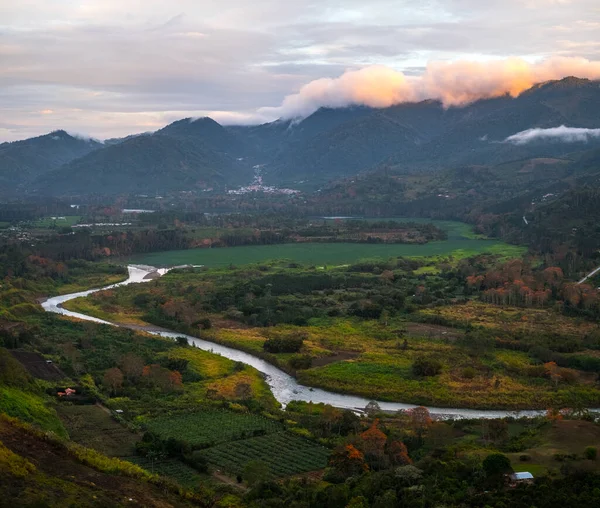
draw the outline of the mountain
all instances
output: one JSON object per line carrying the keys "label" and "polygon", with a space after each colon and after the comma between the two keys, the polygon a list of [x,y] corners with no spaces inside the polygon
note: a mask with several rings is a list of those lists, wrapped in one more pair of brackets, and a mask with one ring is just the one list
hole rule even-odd
{"label": "mountain", "polygon": [[[83,193],[90,181],[97,185],[89,192],[136,192],[141,188],[155,192],[234,186],[251,183],[254,166],[261,165],[264,184],[291,187],[311,191],[323,188],[333,181],[384,168],[396,174],[443,173],[449,169],[467,172],[478,166],[492,168],[517,161],[539,159],[577,159],[580,152],[600,146],[600,138],[591,138],[586,142],[566,142],[559,139],[540,139],[520,144],[505,141],[510,136],[534,128],[569,127],[600,128],[600,82],[570,77],[537,85],[515,98],[507,95],[491,99],[480,100],[466,106],[445,108],[440,102],[430,100],[378,109],[366,107],[321,108],[303,120],[281,120],[257,126],[223,126],[209,118],[178,120],[153,133],[108,140],[104,145],[71,137],[61,131],[22,142],[0,145],[0,169],[3,181],[12,185],[37,180],[26,188],[49,193]],[[67,138],[51,150],[54,138]],[[58,152],[62,145],[71,149]],[[514,181],[523,181],[521,174]]]}
{"label": "mountain", "polygon": [[84,194],[159,193],[181,190],[200,190],[212,187],[223,187],[229,184],[239,185],[248,181],[251,176],[250,171],[232,158],[188,140],[179,139],[159,134],[135,137],[121,143],[103,148],[71,162],[39,179],[36,183],[38,192],[63,195]]}
{"label": "mountain", "polygon": [[431,100],[402,104],[386,108],[351,107],[338,109],[322,108],[300,122],[280,121],[253,127],[229,127],[230,131],[249,140],[257,147],[265,168],[265,181],[277,184],[292,184],[302,182],[316,188],[333,179],[374,169],[383,165],[410,171],[428,171],[474,164],[499,164],[513,160],[537,157],[560,157],[573,151],[586,149],[588,145],[545,141],[519,145],[503,142],[507,137],[527,129],[563,126],[600,128],[600,87],[598,82],[570,77],[537,85],[516,98],[505,96],[477,101],[466,106],[445,108],[440,102]]}
{"label": "mountain", "polygon": [[400,124],[383,114],[376,112],[371,114],[362,116],[322,131],[319,135],[297,144],[280,153],[271,165],[269,176],[283,182],[297,183],[298,179],[309,180],[313,185],[325,183],[331,178],[358,173],[377,164],[404,147],[415,148],[422,139],[414,129]]}
{"label": "mountain", "polygon": [[245,141],[243,138],[228,130],[212,119],[207,117],[197,119],[187,118],[176,121],[157,131],[156,134],[181,139],[204,146],[216,151],[225,153],[236,157],[247,155],[249,150]]}
{"label": "mountain", "polygon": [[521,223],[523,215],[527,215],[541,205],[574,189],[600,186],[600,148],[586,151],[571,153],[564,157],[527,158],[498,164],[480,165],[466,165],[433,172],[396,172],[388,167],[337,181],[327,186],[309,200],[309,206],[318,207],[317,213],[327,215],[353,215],[406,216],[461,219],[475,222],[487,215],[514,214]]}
{"label": "mountain", "polygon": [[45,135],[20,141],[0,144],[0,187],[6,187],[13,190],[30,182],[37,177],[53,170],[70,161],[83,156],[102,147],[101,143],[94,140],[72,136],[63,130],[57,130]]}
{"label": "mountain", "polygon": [[140,136],[146,136],[154,134],[151,132],[143,132],[145,133],[133,134],[120,138],[113,138],[105,139],[103,143],[106,146],[118,144]]}

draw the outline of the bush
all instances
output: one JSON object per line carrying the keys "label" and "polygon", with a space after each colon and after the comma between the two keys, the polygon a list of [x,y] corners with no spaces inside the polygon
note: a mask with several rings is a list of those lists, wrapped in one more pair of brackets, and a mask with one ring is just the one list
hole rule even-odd
{"label": "bush", "polygon": [[473,379],[476,375],[476,370],[472,367],[467,367],[463,369],[462,373],[462,377],[466,379]]}
{"label": "bush", "polygon": [[519,456],[519,460],[523,462],[526,462],[531,460],[531,458],[530,456],[526,454],[523,454]]}
{"label": "bush", "polygon": [[309,369],[312,365],[312,358],[308,355],[296,355],[289,359],[289,366],[296,370]]}
{"label": "bush", "polygon": [[275,338],[267,339],[263,345],[263,349],[267,352],[272,353],[298,353],[301,349],[303,345],[303,339],[299,337],[277,337]]}
{"label": "bush", "polygon": [[414,375],[421,377],[429,377],[439,375],[442,369],[442,365],[440,361],[432,358],[422,357],[418,357],[414,362],[412,367],[412,371]]}
{"label": "bush", "polygon": [[584,453],[584,457],[589,460],[596,460],[597,456],[597,448],[592,446],[590,446],[585,449]]}

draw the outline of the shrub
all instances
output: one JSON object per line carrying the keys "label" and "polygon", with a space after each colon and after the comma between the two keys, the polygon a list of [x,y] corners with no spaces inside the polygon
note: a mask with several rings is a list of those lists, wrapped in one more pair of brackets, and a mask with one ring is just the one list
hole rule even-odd
{"label": "shrub", "polygon": [[312,366],[312,358],[308,355],[296,355],[289,359],[289,366],[296,370],[307,369]]}
{"label": "shrub", "polygon": [[519,456],[519,460],[523,462],[526,462],[531,460],[531,458],[530,456],[526,454],[523,454]]}
{"label": "shrub", "polygon": [[589,460],[596,460],[597,456],[597,448],[592,446],[590,446],[585,449],[584,453],[584,457]]}
{"label": "shrub", "polygon": [[462,377],[466,379],[473,379],[476,375],[476,370],[472,367],[467,367],[463,369],[462,373]]}
{"label": "shrub", "polygon": [[422,357],[418,357],[414,362],[412,366],[412,370],[414,375],[422,377],[427,377],[439,375],[442,369],[442,365],[440,361],[432,358]]}
{"label": "shrub", "polygon": [[300,351],[303,345],[303,339],[300,337],[277,337],[275,338],[267,339],[263,345],[264,350],[270,353],[296,353]]}

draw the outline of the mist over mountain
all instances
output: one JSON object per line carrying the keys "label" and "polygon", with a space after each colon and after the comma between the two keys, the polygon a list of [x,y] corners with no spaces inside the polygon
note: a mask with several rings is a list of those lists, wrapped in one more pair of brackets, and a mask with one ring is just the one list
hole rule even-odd
{"label": "mist over mountain", "polygon": [[433,100],[376,108],[361,106],[319,109],[301,121],[281,120],[257,126],[223,126],[209,118],[177,120],[156,132],[110,140],[104,144],[75,138],[62,131],[15,143],[0,145],[0,179],[10,185],[13,190],[56,195],[64,194],[154,192],[185,190],[226,189],[250,183],[254,175],[253,167],[260,165],[265,184],[315,190],[334,180],[385,167],[397,172],[430,172],[475,165],[498,165],[511,161],[530,158],[559,157],[600,146],[600,136],[595,135],[600,127],[600,85],[598,81],[569,77],[537,85],[514,98],[509,95],[479,100],[465,106],[444,107],[441,102]]}

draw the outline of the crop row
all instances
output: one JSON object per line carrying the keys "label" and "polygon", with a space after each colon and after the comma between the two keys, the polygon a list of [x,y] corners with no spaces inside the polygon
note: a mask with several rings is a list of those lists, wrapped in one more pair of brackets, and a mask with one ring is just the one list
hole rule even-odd
{"label": "crop row", "polygon": [[149,420],[146,424],[149,430],[155,432],[165,439],[172,438],[189,442],[192,446],[213,445],[233,440],[247,438],[259,434],[266,434],[281,431],[282,427],[279,423],[259,415],[244,413],[237,413],[225,410],[210,410],[200,412],[175,415],[163,416]]}
{"label": "crop row", "polygon": [[154,460],[139,456],[132,456],[125,459],[136,464],[150,472],[175,479],[179,483],[184,486],[193,486],[198,485],[200,477],[197,471],[176,459],[167,459]]}
{"label": "crop row", "polygon": [[299,473],[321,469],[326,466],[329,453],[327,449],[305,439],[283,432],[267,435],[214,446],[202,452],[205,457],[210,463],[236,474],[242,473],[247,463],[256,460],[264,462],[269,468],[271,476],[276,477],[287,476]]}

